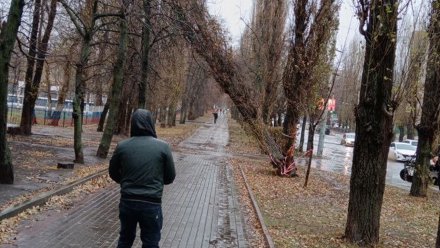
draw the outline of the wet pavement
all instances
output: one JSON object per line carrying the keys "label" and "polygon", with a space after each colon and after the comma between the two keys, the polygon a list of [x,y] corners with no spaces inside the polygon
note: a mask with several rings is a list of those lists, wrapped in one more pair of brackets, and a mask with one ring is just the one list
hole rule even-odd
{"label": "wet pavement", "polygon": [[[245,222],[238,203],[231,167],[226,161],[227,155],[224,149],[228,141],[228,128],[226,119],[219,118],[216,124],[206,123],[191,136],[180,144],[174,154],[177,176],[174,183],[165,187],[163,199],[164,226],[162,232],[161,247],[248,247]],[[31,220],[21,225],[15,245],[5,246],[0,247],[23,247],[27,248],[60,247],[116,247],[119,229],[118,211],[119,193],[119,185],[114,184],[100,192],[89,196],[69,210],[58,212],[53,211],[37,217],[38,221]],[[141,247],[138,233],[133,247]]]}

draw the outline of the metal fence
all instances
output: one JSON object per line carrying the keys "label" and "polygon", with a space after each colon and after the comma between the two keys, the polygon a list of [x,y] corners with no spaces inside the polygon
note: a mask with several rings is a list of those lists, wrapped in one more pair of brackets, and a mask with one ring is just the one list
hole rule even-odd
{"label": "metal fence", "polygon": [[[34,124],[47,125],[53,125],[60,126],[64,127],[73,126],[72,110],[57,111],[45,109],[40,109],[36,108],[34,111]],[[85,111],[83,117],[83,125],[95,124],[99,123],[99,121],[102,111],[103,107],[99,106],[88,109],[90,111]],[[7,123],[19,125],[21,120],[22,107],[8,107]]]}

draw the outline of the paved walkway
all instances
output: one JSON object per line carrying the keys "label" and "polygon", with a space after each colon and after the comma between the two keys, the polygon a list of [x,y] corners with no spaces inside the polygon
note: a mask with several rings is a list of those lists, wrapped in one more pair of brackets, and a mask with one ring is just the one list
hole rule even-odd
{"label": "paved walkway", "polygon": [[[231,169],[226,160],[227,155],[224,148],[228,141],[228,128],[226,119],[219,118],[216,124],[206,124],[197,130],[195,134],[181,143],[174,153],[174,159],[176,163],[177,177],[173,184],[165,187],[163,200],[164,222],[162,233],[161,247],[248,247],[244,223],[237,200]],[[28,227],[20,231],[17,240],[18,247],[40,248],[47,247],[116,247],[119,229],[118,211],[119,193],[119,186],[115,184],[99,193],[92,195],[65,213],[48,213],[41,221],[28,223]],[[141,247],[138,233],[134,247]]]}

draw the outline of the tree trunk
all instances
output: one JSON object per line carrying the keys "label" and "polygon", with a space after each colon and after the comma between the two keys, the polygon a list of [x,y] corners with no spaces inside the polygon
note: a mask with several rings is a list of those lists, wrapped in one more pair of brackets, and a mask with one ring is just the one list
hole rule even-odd
{"label": "tree trunk", "polygon": [[115,124],[115,126],[113,134],[118,135],[122,134],[124,129],[125,129],[125,122],[127,107],[127,100],[122,93],[121,98],[124,100],[121,100],[119,104],[118,111],[117,121]]}
{"label": "tree trunk", "polygon": [[125,122],[126,120],[125,126],[125,130],[124,128],[123,133],[127,136],[128,136],[131,134],[129,133],[130,129],[131,118],[134,108],[132,107],[134,106],[130,104],[126,113]]}
{"label": "tree trunk", "polygon": [[336,24],[335,9],[337,5],[334,0],[321,1],[315,15],[314,16],[309,8],[310,0],[297,0],[293,9],[295,18],[293,28],[293,36],[289,50],[286,67],[283,74],[283,85],[284,91],[287,101],[287,111],[284,126],[284,132],[290,136],[289,140],[286,144],[285,149],[289,149],[291,145],[295,143],[297,124],[299,121],[306,97],[308,92],[312,90],[314,83],[312,80],[314,68],[318,65],[320,58],[329,45],[331,35],[331,31]]}
{"label": "tree trunk", "polygon": [[167,121],[167,125],[168,127],[172,127],[176,125],[175,122],[176,114],[176,110],[175,110],[176,108],[174,104],[172,105],[170,105],[169,108]]}
{"label": "tree trunk", "polygon": [[[93,32],[95,27],[96,19],[94,19],[94,15],[97,11],[98,0],[90,0],[93,7],[92,8],[91,13],[87,16],[89,25],[83,29],[78,31],[82,34],[82,41],[79,60],[76,65],[75,86],[75,95],[73,101],[73,110],[72,115],[74,126],[74,148],[75,158],[74,162],[79,163],[84,163],[84,157],[82,143],[82,123],[83,119],[84,99],[86,87],[85,86],[85,69],[87,65],[89,58],[91,46],[91,42],[93,38]],[[71,16],[72,20],[76,17]]]}
{"label": "tree trunk", "polygon": [[431,154],[431,149],[436,132],[437,134],[439,123],[440,99],[440,0],[434,0],[432,3],[432,8],[430,24],[428,32],[430,45],[427,64],[424,94],[423,100],[421,121],[417,128],[419,138],[418,140],[416,164],[416,168],[411,187],[410,193],[412,196],[425,197],[427,193],[427,189],[429,180],[429,170]]}
{"label": "tree trunk", "polygon": [[440,214],[439,216],[439,220],[438,224],[437,237],[435,248],[440,248]]}
{"label": "tree trunk", "polygon": [[111,102],[110,98],[108,98],[106,104],[105,104],[102,112],[100,116],[100,118],[97,129],[97,132],[102,132],[105,122],[108,111],[110,106],[110,102]]}
{"label": "tree trunk", "polygon": [[89,57],[90,53],[90,44],[92,40],[91,33],[86,33],[82,41],[80,53],[80,59],[76,65],[75,86],[75,95],[73,101],[73,110],[72,115],[74,126],[74,141],[75,163],[84,163],[84,157],[82,145],[82,114],[83,116],[82,106],[84,103],[85,85],[84,70],[88,62]]}
{"label": "tree trunk", "polygon": [[7,99],[8,87],[9,65],[17,34],[20,25],[24,4],[24,0],[12,0],[9,11],[7,22],[1,25],[0,40],[0,111],[1,115],[0,122],[0,184],[12,184],[14,181],[14,176],[12,160],[9,148],[7,142],[6,132],[7,130]]}
{"label": "tree trunk", "polygon": [[49,104],[47,115],[44,117],[49,119],[52,115],[52,108],[54,107],[53,105],[51,89],[50,72],[50,67],[48,63],[46,63],[45,72],[45,80],[48,93],[47,92],[47,96],[48,106]]}
{"label": "tree trunk", "polygon": [[404,126],[403,125],[399,125],[398,127],[399,131],[399,142],[402,142],[405,134],[404,130]]}
{"label": "tree trunk", "polygon": [[414,133],[414,127],[412,122],[409,122],[407,125],[407,139],[414,139],[415,134]]}
{"label": "tree trunk", "polygon": [[60,120],[62,111],[63,111],[67,93],[69,88],[71,75],[70,72],[70,68],[71,64],[70,63],[68,59],[64,67],[64,81],[60,91],[59,90],[57,105],[55,110],[53,113],[52,118],[51,125],[56,126],[58,126],[59,120]]}
{"label": "tree trunk", "polygon": [[364,246],[375,246],[379,241],[380,218],[383,199],[388,152],[392,136],[392,129],[393,113],[397,104],[391,101],[395,55],[395,42],[397,23],[397,14],[398,2],[393,0],[373,1],[369,7],[370,12],[364,14],[368,18],[367,29],[363,31],[366,39],[366,49],[359,103],[355,111],[356,121],[356,140],[354,148],[347,220],[345,234],[348,241]]}
{"label": "tree trunk", "polygon": [[303,152],[304,141],[306,125],[307,120],[307,116],[305,115],[304,115],[302,124],[301,129],[301,133],[298,149],[299,152]]}
{"label": "tree trunk", "polygon": [[[187,110],[187,101],[183,99],[182,102],[182,104],[180,112],[180,118],[179,123],[181,124],[185,124],[186,120]],[[186,98],[184,94],[183,98]]]}
{"label": "tree trunk", "polygon": [[[110,104],[109,115],[101,141],[97,152],[97,156],[101,158],[106,158],[108,154],[113,135],[115,125],[119,110],[119,103],[123,86],[124,80],[124,73],[126,61],[127,52],[128,32],[127,21],[124,15],[120,20],[120,28],[119,47],[117,56],[117,60],[114,67],[114,79],[112,87],[111,102]],[[127,9],[127,6],[122,7]]]}
{"label": "tree trunk", "polygon": [[29,50],[27,58],[27,67],[25,75],[25,87],[23,103],[21,119],[20,128],[22,134],[27,135],[31,135],[32,122],[33,116],[33,106],[35,105],[35,101],[37,97],[38,91],[32,90],[32,81],[34,72],[36,52],[37,50],[37,41],[38,31],[40,19],[41,4],[41,0],[35,0],[34,5],[32,27],[30,35],[29,46]]}
{"label": "tree trunk", "polygon": [[[311,165],[313,157],[313,152],[314,146],[313,142],[314,138],[315,130],[314,120],[310,120],[309,129],[308,139],[307,146],[307,151],[310,151],[310,157],[308,160],[306,174],[304,185],[304,188],[307,187],[311,169]],[[303,126],[305,126],[304,123]]]}
{"label": "tree trunk", "polygon": [[144,23],[142,27],[142,48],[141,71],[141,79],[139,84],[139,88],[138,107],[148,109],[152,106],[148,106],[146,99],[147,99],[148,71],[149,58],[150,44],[150,34],[151,24],[150,20],[151,16],[151,0],[143,0],[144,19]]}

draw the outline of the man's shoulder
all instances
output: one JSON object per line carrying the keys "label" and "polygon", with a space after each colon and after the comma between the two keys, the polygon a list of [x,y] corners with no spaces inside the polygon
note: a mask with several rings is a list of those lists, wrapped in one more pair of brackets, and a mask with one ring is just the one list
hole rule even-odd
{"label": "man's shoulder", "polygon": [[154,142],[155,142],[159,145],[165,146],[169,146],[169,144],[165,141],[161,139],[156,138],[155,140],[154,138]]}
{"label": "man's shoulder", "polygon": [[132,138],[128,138],[121,141],[116,145],[121,148],[122,147],[127,146],[133,138],[131,137]]}

